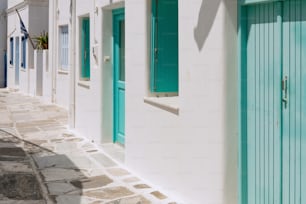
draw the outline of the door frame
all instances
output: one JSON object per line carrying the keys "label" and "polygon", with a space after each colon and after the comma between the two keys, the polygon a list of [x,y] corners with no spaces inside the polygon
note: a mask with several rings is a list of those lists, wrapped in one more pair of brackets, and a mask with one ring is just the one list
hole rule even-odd
{"label": "door frame", "polygon": [[[117,108],[119,104],[118,103],[117,84],[117,79],[119,76],[119,60],[118,49],[115,45],[115,41],[117,40],[116,36],[120,39],[120,33],[116,26],[118,22],[125,19],[125,10],[124,8],[120,8],[112,11],[113,31],[113,81],[113,93],[114,91],[113,98],[113,142],[116,143],[123,145],[125,144],[125,140],[117,137],[118,131],[118,112]],[[118,31],[119,35],[114,35]]]}

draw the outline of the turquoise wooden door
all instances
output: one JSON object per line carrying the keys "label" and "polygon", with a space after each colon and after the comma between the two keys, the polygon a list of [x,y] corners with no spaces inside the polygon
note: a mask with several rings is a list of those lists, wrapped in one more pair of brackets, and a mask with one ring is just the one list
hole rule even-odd
{"label": "turquoise wooden door", "polygon": [[306,82],[306,0],[291,0],[280,2],[273,2],[248,6],[244,7],[246,16],[245,68],[243,68],[242,83],[246,91],[243,96],[246,107],[244,114],[246,119],[245,124],[246,134],[243,138],[242,144],[246,145],[245,152],[245,167],[243,163],[242,179],[245,179],[242,198],[242,203],[251,204],[302,204],[306,203],[306,183]]}
{"label": "turquoise wooden door", "polygon": [[114,45],[113,43],[114,51],[114,141],[121,144],[125,144],[125,30],[124,9],[113,10],[113,29]]}

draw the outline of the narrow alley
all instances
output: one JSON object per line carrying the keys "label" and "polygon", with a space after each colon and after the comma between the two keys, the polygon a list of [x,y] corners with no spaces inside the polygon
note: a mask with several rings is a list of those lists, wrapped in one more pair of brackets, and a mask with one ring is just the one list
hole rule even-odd
{"label": "narrow alley", "polygon": [[11,204],[40,204],[47,203],[70,204],[98,204],[102,203],[115,204],[135,204],[160,203],[175,204],[172,200],[157,190],[152,188],[135,176],[130,173],[123,167],[112,160],[103,153],[102,149],[85,139],[74,134],[67,129],[67,111],[55,105],[45,104],[38,99],[0,88],[0,203]]}

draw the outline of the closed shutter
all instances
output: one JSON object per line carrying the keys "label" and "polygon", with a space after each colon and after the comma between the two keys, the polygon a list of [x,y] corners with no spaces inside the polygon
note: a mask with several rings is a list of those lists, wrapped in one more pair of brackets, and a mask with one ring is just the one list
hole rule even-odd
{"label": "closed shutter", "polygon": [[151,78],[151,92],[178,92],[178,0],[153,0],[152,11],[152,55]]}
{"label": "closed shutter", "polygon": [[68,63],[69,55],[68,48],[69,44],[68,39],[69,41],[68,34],[68,26],[62,26],[60,30],[61,30],[60,37],[60,64],[62,69],[67,70],[68,68]]}
{"label": "closed shutter", "polygon": [[10,64],[13,65],[14,55],[14,41],[12,37],[10,39]]}
{"label": "closed shutter", "polygon": [[82,58],[82,62],[81,77],[85,79],[89,79],[90,77],[90,23],[89,18],[84,18],[82,22],[82,52],[81,50]]}
{"label": "closed shutter", "polygon": [[26,68],[26,44],[27,38],[23,36],[22,39],[22,56],[21,61],[22,59],[21,66],[21,67]]}

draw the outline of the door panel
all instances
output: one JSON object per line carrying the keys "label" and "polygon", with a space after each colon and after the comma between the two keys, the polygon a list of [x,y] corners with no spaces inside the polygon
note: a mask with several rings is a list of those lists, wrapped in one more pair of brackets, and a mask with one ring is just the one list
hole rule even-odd
{"label": "door panel", "polygon": [[305,139],[306,133],[303,127],[306,121],[302,119],[305,112],[306,101],[305,95],[306,87],[304,86],[306,77],[304,73],[306,66],[305,60],[306,44],[305,36],[306,32],[306,20],[305,16],[306,2],[305,0],[292,0],[284,2],[283,33],[283,42],[284,46],[283,51],[283,78],[287,78],[287,91],[283,90],[283,97],[287,96],[288,101],[283,103],[283,204],[299,203],[306,203],[306,199],[302,195],[305,190],[306,183],[302,181],[302,172],[306,172],[305,161],[305,151]]}
{"label": "door panel", "polygon": [[280,141],[281,131],[280,127],[281,119],[281,103],[279,100],[281,91],[279,84],[281,77],[281,61],[280,57],[281,34],[275,31],[279,30],[281,25],[278,17],[281,13],[280,4],[262,4],[253,6],[248,8],[248,19],[247,64],[247,121],[248,159],[248,203],[255,204],[267,203],[271,204],[275,203],[279,204],[281,192],[279,180],[274,178],[280,178]]}
{"label": "door panel", "polygon": [[114,31],[113,29],[114,41],[114,141],[121,144],[125,144],[125,30],[124,11],[123,9],[113,10],[113,17],[114,25],[113,23]]}
{"label": "door panel", "polygon": [[247,31],[246,64],[247,68],[246,77],[247,94],[246,98],[247,102],[247,174],[248,204],[274,203],[279,204],[302,204],[306,203],[306,156],[306,49],[306,0],[293,0],[247,6]]}

